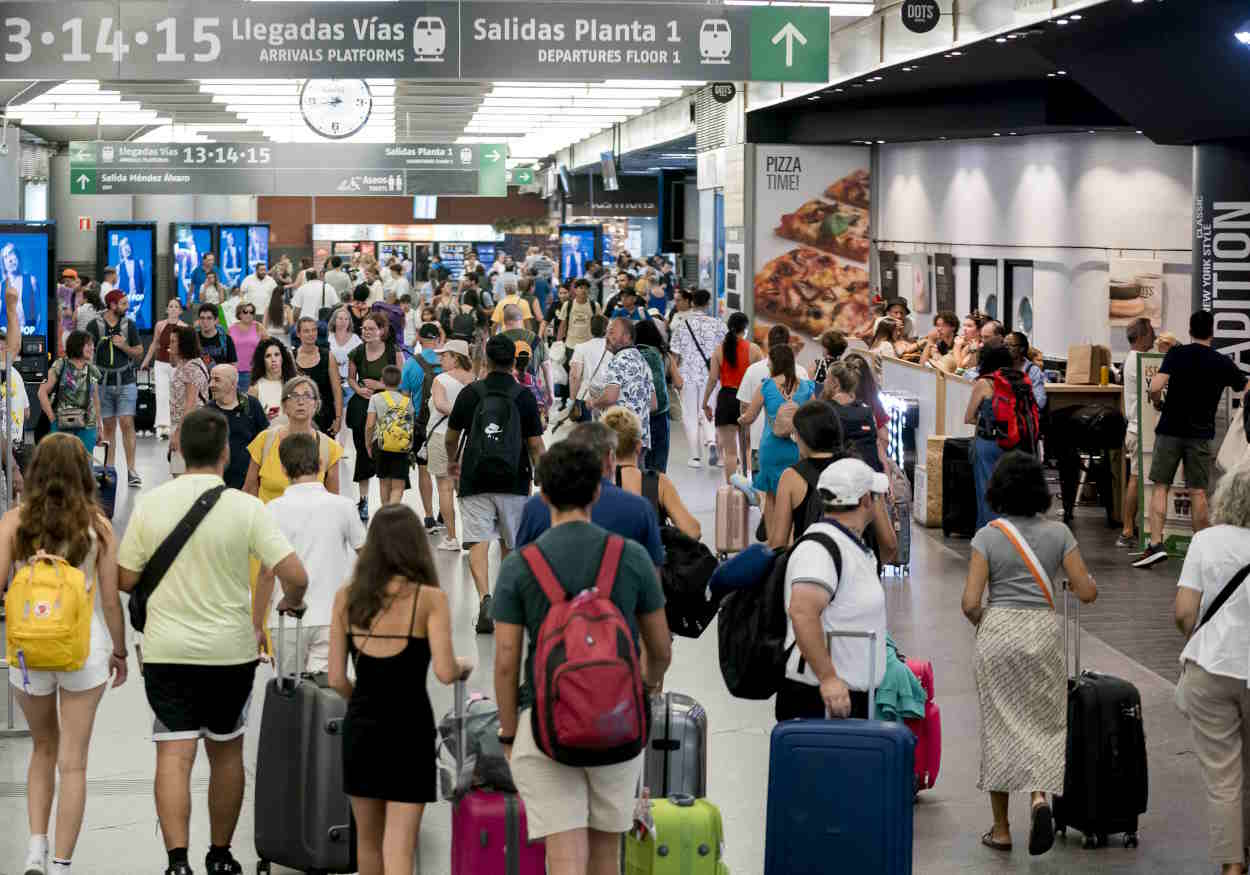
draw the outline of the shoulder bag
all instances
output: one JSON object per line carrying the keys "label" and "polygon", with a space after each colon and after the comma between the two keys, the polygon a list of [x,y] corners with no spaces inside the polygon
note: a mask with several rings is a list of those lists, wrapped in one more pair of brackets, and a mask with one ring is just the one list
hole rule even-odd
{"label": "shoulder bag", "polygon": [[[1051,592],[1051,582],[1047,573],[1033,550],[1016,527],[1006,519],[1001,518],[992,521],[988,524],[999,530],[1014,547],[1038,584],[1053,612],[1054,604]],[[1246,570],[1250,574],[1250,567]]]}
{"label": "shoulder bag", "polygon": [[129,613],[131,624],[136,631],[142,633],[146,624],[148,602],[178,555],[200,524],[212,509],[227,488],[224,483],[207,491],[200,496],[167,537],[163,540],[141,572],[139,580],[129,596]]}

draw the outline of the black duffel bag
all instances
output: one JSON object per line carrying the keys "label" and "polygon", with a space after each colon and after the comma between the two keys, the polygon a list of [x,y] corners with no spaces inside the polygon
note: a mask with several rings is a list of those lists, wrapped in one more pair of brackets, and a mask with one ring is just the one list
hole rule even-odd
{"label": "black duffel bag", "polygon": [[706,545],[690,537],[671,525],[663,525],[659,528],[665,552],[665,562],[661,569],[661,583],[666,602],[665,609],[668,625],[673,634],[697,639],[708,626],[719,608],[720,598],[710,595],[708,584],[718,565],[716,557]]}
{"label": "black duffel bag", "polygon": [[1121,412],[1111,407],[1093,404],[1084,404],[1052,411],[1049,418],[1049,435],[1053,441],[1071,449],[1094,450],[1108,450],[1123,448],[1127,427],[1127,420]]}

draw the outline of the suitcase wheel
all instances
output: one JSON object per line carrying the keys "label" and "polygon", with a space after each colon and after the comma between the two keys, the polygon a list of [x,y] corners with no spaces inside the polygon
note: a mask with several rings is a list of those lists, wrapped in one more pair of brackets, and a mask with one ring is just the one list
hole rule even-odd
{"label": "suitcase wheel", "polygon": [[1123,842],[1125,848],[1135,848],[1139,846],[1139,841],[1137,833],[1126,833]]}
{"label": "suitcase wheel", "polygon": [[257,863],[257,875],[269,875],[270,871],[270,862],[262,860]]}

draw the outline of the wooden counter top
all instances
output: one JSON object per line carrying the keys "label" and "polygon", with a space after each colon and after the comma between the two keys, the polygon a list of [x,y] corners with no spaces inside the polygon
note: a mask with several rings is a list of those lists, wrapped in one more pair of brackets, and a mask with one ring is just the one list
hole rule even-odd
{"label": "wooden counter top", "polygon": [[1120,395],[1123,391],[1123,386],[1114,384],[1105,386],[1061,383],[1046,383],[1045,388],[1047,393],[1075,393]]}

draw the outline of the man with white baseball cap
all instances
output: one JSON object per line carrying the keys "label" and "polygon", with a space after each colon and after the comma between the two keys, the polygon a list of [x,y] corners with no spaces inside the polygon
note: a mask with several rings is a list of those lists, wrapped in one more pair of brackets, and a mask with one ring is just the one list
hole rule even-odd
{"label": "man with white baseball cap", "polygon": [[[785,596],[788,616],[786,672],[775,703],[775,718],[868,717],[868,690],[879,685],[885,673],[886,606],[884,592],[878,575],[876,558],[863,539],[863,533],[884,510],[882,499],[890,486],[887,477],[856,458],[843,458],[830,464],[820,475],[817,488],[824,502],[824,517],[807,529],[788,555],[785,580]],[[870,646],[867,639],[835,637],[829,645],[828,633],[876,631],[875,673],[870,678]]]}

